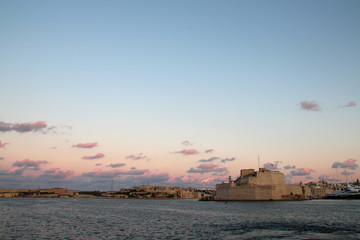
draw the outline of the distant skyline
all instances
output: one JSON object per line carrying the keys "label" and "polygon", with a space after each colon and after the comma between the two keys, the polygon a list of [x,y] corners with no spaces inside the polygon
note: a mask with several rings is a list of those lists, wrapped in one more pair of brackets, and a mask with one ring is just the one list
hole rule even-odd
{"label": "distant skyline", "polygon": [[287,182],[331,181],[353,181],[360,177],[359,163],[360,159],[360,1],[163,1],[16,1],[2,0],[0,4],[0,135],[0,188],[33,188],[64,187],[81,190],[109,190],[114,178],[114,188],[128,187],[149,183],[155,185],[215,188],[215,184],[238,176],[241,168],[258,168],[258,155],[261,167],[284,172]]}

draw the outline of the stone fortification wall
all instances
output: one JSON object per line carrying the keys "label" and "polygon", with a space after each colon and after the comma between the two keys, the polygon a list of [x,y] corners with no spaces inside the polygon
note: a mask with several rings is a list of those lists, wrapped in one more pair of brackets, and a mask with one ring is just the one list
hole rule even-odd
{"label": "stone fortification wall", "polygon": [[273,195],[274,198],[272,199],[277,200],[277,199],[281,200],[292,199],[296,196],[303,196],[303,193],[302,188],[300,184],[285,184],[283,185],[276,185],[276,188]]}
{"label": "stone fortification wall", "polygon": [[224,200],[228,201],[243,200],[267,200],[272,199],[271,188],[271,186],[253,186],[249,185],[247,186],[238,186],[227,188],[217,188],[216,197],[215,195],[215,200]]}
{"label": "stone fortification wall", "polygon": [[255,169],[241,169],[240,172],[240,176],[244,177],[245,176],[255,172]]}
{"label": "stone fortification wall", "polygon": [[254,185],[271,185],[282,184],[286,184],[284,174],[277,171],[270,171],[263,168],[259,168],[261,169],[257,172],[255,172],[254,169],[242,169],[240,178],[235,181],[237,186]]}
{"label": "stone fortification wall", "polygon": [[263,185],[255,186],[251,185],[245,186],[230,186],[226,187],[226,184],[221,184],[222,186],[217,185],[217,190],[215,200],[237,201],[240,200],[278,200],[293,199],[297,195],[302,195],[302,187],[298,184],[292,184],[270,185]]}
{"label": "stone fortification wall", "polygon": [[257,172],[257,177],[256,182],[257,180],[257,185],[273,185],[286,184],[284,174],[276,171],[266,171],[262,172]]}

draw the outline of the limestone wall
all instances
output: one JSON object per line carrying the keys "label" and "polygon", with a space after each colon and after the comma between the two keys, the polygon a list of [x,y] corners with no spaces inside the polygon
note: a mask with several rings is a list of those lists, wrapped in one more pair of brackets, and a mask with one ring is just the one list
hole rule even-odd
{"label": "limestone wall", "polygon": [[257,172],[257,184],[260,185],[271,185],[282,184],[286,184],[284,174],[279,172],[273,171],[267,171],[263,172]]}
{"label": "limestone wall", "polygon": [[252,169],[245,169],[241,170],[241,177],[235,181],[238,186],[251,185],[271,185],[282,184],[286,184],[284,174],[280,172],[276,171],[271,171],[261,168],[260,171],[256,172]]}
{"label": "limestone wall", "polygon": [[280,185],[266,185],[254,186],[250,185],[246,186],[227,187],[219,188],[217,186],[217,190],[215,200],[225,200],[229,201],[246,200],[281,200],[293,198],[290,196],[298,195],[302,195],[302,187],[298,184],[284,184]]}

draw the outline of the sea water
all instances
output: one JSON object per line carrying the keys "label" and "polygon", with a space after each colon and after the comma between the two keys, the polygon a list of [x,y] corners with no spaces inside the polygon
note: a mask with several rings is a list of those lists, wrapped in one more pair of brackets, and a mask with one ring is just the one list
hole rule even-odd
{"label": "sea water", "polygon": [[33,198],[1,198],[0,203],[0,239],[360,239],[360,200],[322,200],[300,201],[271,201],[249,202],[203,202],[195,200],[163,200],[107,199],[77,199],[73,198],[65,199]]}

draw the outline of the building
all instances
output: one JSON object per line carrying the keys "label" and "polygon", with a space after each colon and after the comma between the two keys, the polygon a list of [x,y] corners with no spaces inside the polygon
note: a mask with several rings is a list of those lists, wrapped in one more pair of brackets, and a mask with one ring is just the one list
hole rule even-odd
{"label": "building", "polygon": [[260,167],[258,172],[253,169],[242,169],[240,172],[240,177],[234,181],[232,181],[229,175],[229,183],[216,184],[216,191],[215,200],[235,201],[244,200],[297,200],[304,199],[303,187],[299,184],[286,184],[284,174],[278,171],[271,171]]}

